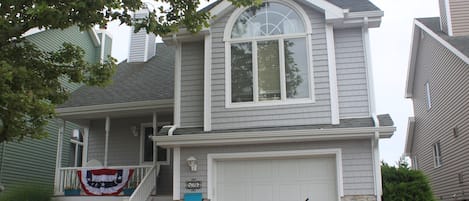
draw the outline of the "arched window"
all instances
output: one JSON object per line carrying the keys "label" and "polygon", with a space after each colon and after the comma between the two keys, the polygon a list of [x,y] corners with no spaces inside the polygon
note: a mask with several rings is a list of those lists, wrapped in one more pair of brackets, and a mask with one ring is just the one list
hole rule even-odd
{"label": "arched window", "polygon": [[[311,63],[310,38],[308,31],[308,23],[304,13],[300,13],[298,9],[292,5],[277,1],[263,3],[261,6],[246,9],[236,16],[231,27],[229,37],[225,39],[229,45],[227,45],[227,73],[229,73],[227,84],[227,97],[229,106],[252,104],[266,105],[304,101],[312,101]],[[225,37],[229,35],[225,32]]]}

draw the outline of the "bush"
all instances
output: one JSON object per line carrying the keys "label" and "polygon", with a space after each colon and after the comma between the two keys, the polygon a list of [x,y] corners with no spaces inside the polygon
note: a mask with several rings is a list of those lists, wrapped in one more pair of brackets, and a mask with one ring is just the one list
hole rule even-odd
{"label": "bush", "polygon": [[0,201],[51,201],[51,199],[53,194],[50,188],[46,188],[38,185],[26,185],[21,187],[15,188],[10,191],[6,191],[1,194],[0,195]]}
{"label": "bush", "polygon": [[381,168],[383,180],[383,201],[435,201],[432,191],[427,178],[421,171],[417,170],[410,169],[406,162],[399,162],[398,167],[390,166],[383,162]]}

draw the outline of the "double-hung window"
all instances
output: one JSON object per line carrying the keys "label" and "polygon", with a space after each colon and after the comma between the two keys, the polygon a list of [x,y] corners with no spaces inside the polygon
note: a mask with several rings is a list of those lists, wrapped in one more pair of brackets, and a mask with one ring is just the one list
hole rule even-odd
{"label": "double-hung window", "polygon": [[288,5],[274,1],[263,4],[259,7],[249,8],[240,14],[233,25],[230,37],[227,41],[227,83],[227,100],[228,106],[265,105],[309,101],[313,101],[310,40],[304,20],[297,10]]}
{"label": "double-hung window", "polygon": [[441,156],[441,152],[440,143],[438,142],[434,144],[433,145],[434,164],[434,167],[437,168],[441,166],[442,165]]}

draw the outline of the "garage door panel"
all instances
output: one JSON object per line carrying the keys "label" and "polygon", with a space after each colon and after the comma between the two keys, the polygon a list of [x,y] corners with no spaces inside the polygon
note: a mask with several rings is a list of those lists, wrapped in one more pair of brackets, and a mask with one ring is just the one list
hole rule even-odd
{"label": "garage door panel", "polygon": [[250,196],[251,194],[251,199],[249,200],[253,201],[260,200],[258,201],[265,200],[274,200],[274,189],[273,185],[269,184],[253,184],[255,185],[252,185]]}
{"label": "garage door panel", "polygon": [[238,201],[259,201],[263,200],[276,201],[304,201],[307,197],[311,201],[337,201],[337,194],[335,158],[330,157],[328,158],[304,158],[282,159],[268,159],[221,161],[216,161],[216,185],[217,201],[231,201],[234,195]]}
{"label": "garage door panel", "polygon": [[259,179],[263,180],[271,178],[274,174],[273,170],[274,166],[272,161],[254,161],[250,163],[249,162],[245,163],[245,166],[249,166],[248,165],[252,168],[248,168],[249,173],[251,177],[250,178],[250,179],[255,180],[259,180]]}
{"label": "garage door panel", "polygon": [[305,199],[300,199],[301,192],[298,184],[289,184],[287,185],[279,185],[279,196],[278,194],[279,201],[302,201]]}
{"label": "garage door panel", "polygon": [[225,184],[221,183],[221,184],[217,186],[219,187],[218,196],[224,200],[225,201],[233,201],[248,200],[245,191],[246,193],[247,188],[245,188],[245,186],[237,184]]}

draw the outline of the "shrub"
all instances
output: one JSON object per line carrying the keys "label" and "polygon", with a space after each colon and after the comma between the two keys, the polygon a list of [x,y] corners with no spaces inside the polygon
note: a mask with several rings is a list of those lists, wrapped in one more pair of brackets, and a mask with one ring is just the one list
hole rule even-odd
{"label": "shrub", "polygon": [[428,180],[422,171],[410,169],[406,163],[401,161],[398,163],[398,167],[390,166],[383,162],[381,168],[383,180],[383,201],[433,201],[437,200],[434,197],[430,186]]}

